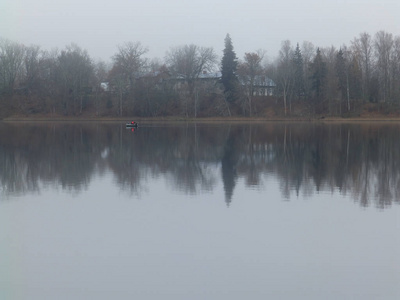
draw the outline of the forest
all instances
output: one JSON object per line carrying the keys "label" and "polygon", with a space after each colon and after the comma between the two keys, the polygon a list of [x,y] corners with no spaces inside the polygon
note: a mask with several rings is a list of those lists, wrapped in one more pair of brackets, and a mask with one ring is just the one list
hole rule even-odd
{"label": "forest", "polygon": [[116,47],[116,51],[109,61],[94,61],[88,52],[74,43],[62,49],[43,50],[38,44],[28,46],[6,39],[0,39],[0,120],[9,116],[74,117],[174,117],[195,118],[232,116],[237,117],[276,118],[353,117],[375,115],[397,117],[400,112],[400,37],[384,31],[373,34],[362,32],[347,45],[324,47],[319,47],[308,41],[294,43],[288,40],[282,41],[280,50],[275,59],[267,59],[266,51],[261,49],[246,52],[242,58],[237,57],[231,37],[228,33],[224,41],[225,49],[220,57],[213,48],[191,44],[173,47],[166,53],[164,58],[147,58],[148,48],[140,42],[126,42]]}

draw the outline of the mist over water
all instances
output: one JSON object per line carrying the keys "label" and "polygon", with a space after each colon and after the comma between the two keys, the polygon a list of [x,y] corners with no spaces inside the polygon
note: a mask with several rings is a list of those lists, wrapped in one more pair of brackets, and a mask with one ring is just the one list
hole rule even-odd
{"label": "mist over water", "polygon": [[399,125],[388,123],[360,124],[313,124],[307,123],[219,124],[149,123],[132,130],[119,123],[47,123],[29,125],[22,123],[0,123],[0,287],[0,299],[161,299],[253,299],[258,298],[335,299],[342,298],[365,299],[395,299],[400,297],[399,223],[400,179]]}

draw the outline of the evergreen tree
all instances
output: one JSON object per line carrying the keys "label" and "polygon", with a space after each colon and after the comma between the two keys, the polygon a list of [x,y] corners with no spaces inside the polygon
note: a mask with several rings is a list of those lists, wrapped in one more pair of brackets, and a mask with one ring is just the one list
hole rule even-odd
{"label": "evergreen tree", "polygon": [[338,88],[340,92],[341,96],[340,107],[340,113],[342,104],[343,101],[348,98],[348,75],[346,69],[346,63],[342,49],[340,49],[337,54],[336,57],[335,68],[336,66],[336,73],[338,81]]}
{"label": "evergreen tree", "polygon": [[323,61],[320,49],[318,47],[315,58],[311,64],[311,73],[312,89],[314,92],[315,97],[317,101],[323,102],[325,94],[326,77],[327,73],[326,63]]}
{"label": "evergreen tree", "polygon": [[225,38],[225,47],[223,51],[223,55],[221,63],[221,79],[220,81],[224,87],[224,93],[227,101],[231,103],[234,102],[235,98],[237,83],[237,77],[236,73],[238,64],[236,54],[233,49],[232,41],[228,33]]}
{"label": "evergreen tree", "polygon": [[294,72],[294,92],[298,99],[303,95],[304,95],[305,90],[304,85],[304,74],[303,63],[303,59],[300,48],[298,42],[293,56]]}

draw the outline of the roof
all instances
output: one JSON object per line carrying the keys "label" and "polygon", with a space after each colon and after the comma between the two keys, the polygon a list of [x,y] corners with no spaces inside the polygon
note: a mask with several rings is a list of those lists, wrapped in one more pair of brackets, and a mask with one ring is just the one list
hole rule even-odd
{"label": "roof", "polygon": [[[253,86],[266,87],[276,87],[276,85],[274,81],[268,77],[264,75],[256,75],[254,78]],[[250,76],[240,76],[239,80],[244,86],[244,84],[248,84],[250,81]]]}

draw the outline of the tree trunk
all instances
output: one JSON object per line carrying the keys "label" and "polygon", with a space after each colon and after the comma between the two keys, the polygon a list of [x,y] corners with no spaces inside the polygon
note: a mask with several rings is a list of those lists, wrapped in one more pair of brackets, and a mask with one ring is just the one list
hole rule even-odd
{"label": "tree trunk", "polygon": [[224,97],[224,101],[226,105],[228,112],[229,117],[231,117],[231,113],[228,101],[227,101],[226,97]]}
{"label": "tree trunk", "polygon": [[120,91],[119,100],[119,115],[122,116],[122,91]]}
{"label": "tree trunk", "polygon": [[348,112],[350,112],[350,101],[349,86],[349,82],[348,73],[346,78],[347,80],[347,104]]}
{"label": "tree trunk", "polygon": [[286,117],[287,114],[287,101],[286,97],[287,97],[286,93],[286,89],[283,90],[284,102],[284,113]]}

